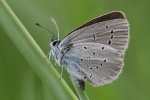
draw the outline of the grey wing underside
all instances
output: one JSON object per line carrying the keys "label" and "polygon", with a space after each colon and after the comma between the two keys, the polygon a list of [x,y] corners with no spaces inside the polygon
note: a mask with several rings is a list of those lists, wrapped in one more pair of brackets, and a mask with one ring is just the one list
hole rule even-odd
{"label": "grey wing underside", "polygon": [[[99,86],[107,83],[117,78],[117,77],[121,71],[123,63],[123,59],[125,51],[128,45],[129,37],[129,28],[128,23],[123,14],[124,13],[118,12],[114,12],[107,14],[92,20],[86,23],[73,31],[63,40],[61,42],[59,46],[60,51],[61,51],[65,54],[63,60],[71,74],[78,83],[83,89],[84,85],[84,82],[87,81],[91,83],[91,84],[95,86]],[[89,49],[84,48],[83,46],[87,46],[88,48]],[[82,85],[79,84],[80,82]]]}
{"label": "grey wing underside", "polygon": [[95,43],[78,43],[71,46],[73,47],[64,55],[64,60],[63,60],[67,67],[68,71],[75,80],[82,82],[82,81],[84,82],[88,81],[90,83],[94,86],[100,86],[108,83],[116,79],[117,77],[120,73],[122,69],[123,63],[123,55],[113,48],[112,47],[101,44]]}
{"label": "grey wing underside", "polygon": [[[108,20],[105,20],[102,15],[102,17],[99,17],[83,25],[72,32],[63,40],[61,42],[59,46],[60,50],[62,50],[68,46],[69,45],[77,43],[85,43],[90,42],[103,44],[108,45],[118,50],[119,52],[124,53],[128,45],[129,35],[129,27],[128,23],[123,14],[124,13],[118,12],[113,12],[111,13],[103,16],[108,17]],[[96,20],[100,20],[100,22],[94,23]],[[110,18],[111,20],[109,20],[109,16]],[[120,16],[122,17],[117,17]],[[115,18],[116,16],[116,20]],[[112,19],[111,18],[112,16]]]}

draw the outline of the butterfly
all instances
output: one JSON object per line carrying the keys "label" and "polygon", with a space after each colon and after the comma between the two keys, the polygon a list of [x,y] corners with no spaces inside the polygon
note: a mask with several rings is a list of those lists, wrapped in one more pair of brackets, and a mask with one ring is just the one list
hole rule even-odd
{"label": "butterfly", "polygon": [[129,36],[129,25],[127,20],[123,12],[115,11],[117,12],[111,12],[109,13],[96,18],[88,22],[77,28],[68,34],[62,41],[58,39],[54,40],[51,40],[50,44],[51,48],[50,53],[54,58],[56,62],[59,66],[66,66],[66,68],[69,73],[78,87],[83,90],[85,90],[85,82],[87,82],[91,84],[96,87],[99,86],[109,83],[116,79],[117,79],[121,72],[123,67],[123,63],[125,52],[128,46]]}

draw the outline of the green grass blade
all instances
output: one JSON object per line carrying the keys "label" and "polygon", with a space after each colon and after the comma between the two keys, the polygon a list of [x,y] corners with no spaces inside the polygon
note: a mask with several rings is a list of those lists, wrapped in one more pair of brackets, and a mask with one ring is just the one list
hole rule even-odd
{"label": "green grass blade", "polygon": [[[19,51],[22,55],[31,68],[38,76],[47,87],[51,89],[51,91],[53,91],[56,96],[56,98],[60,100],[60,99],[67,100],[73,99],[74,100],[78,100],[78,99],[63,79],[59,80],[60,76],[59,74],[51,64],[49,68],[48,66],[49,62],[47,59],[44,61],[45,55],[28,32],[23,25],[16,16],[11,9],[4,0],[1,0],[0,3],[0,24],[1,26],[5,31],[8,36]],[[46,64],[45,62],[46,60]]]}
{"label": "green grass blade", "polygon": [[87,96],[86,92],[78,88],[76,84],[74,82],[72,78],[70,77],[74,86],[75,89],[77,93],[80,100],[89,100],[88,96]]}

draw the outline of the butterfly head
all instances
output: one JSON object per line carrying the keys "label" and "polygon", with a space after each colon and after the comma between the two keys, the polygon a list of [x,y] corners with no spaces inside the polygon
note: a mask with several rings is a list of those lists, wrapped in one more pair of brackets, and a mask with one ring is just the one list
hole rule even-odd
{"label": "butterfly head", "polygon": [[53,56],[55,60],[58,65],[62,65],[60,63],[61,58],[61,54],[59,48],[60,40],[51,40],[50,45],[51,48],[50,52],[52,56]]}

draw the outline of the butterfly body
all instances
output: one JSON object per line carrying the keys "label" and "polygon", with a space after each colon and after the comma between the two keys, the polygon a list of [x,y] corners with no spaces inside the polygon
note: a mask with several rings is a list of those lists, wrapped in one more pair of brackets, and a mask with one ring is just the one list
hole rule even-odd
{"label": "butterfly body", "polygon": [[69,34],[68,34],[66,38],[61,41],[57,40],[51,42],[51,53],[53,56],[57,64],[61,66],[66,66],[66,68],[78,86],[83,90],[84,90],[85,84],[84,82],[88,82],[94,86],[100,86],[111,82],[117,78],[121,72],[122,71],[124,54],[126,49],[128,45],[129,35],[129,29],[127,20],[125,18],[124,14],[121,12],[112,12],[94,19],[86,23],[73,31]]}

